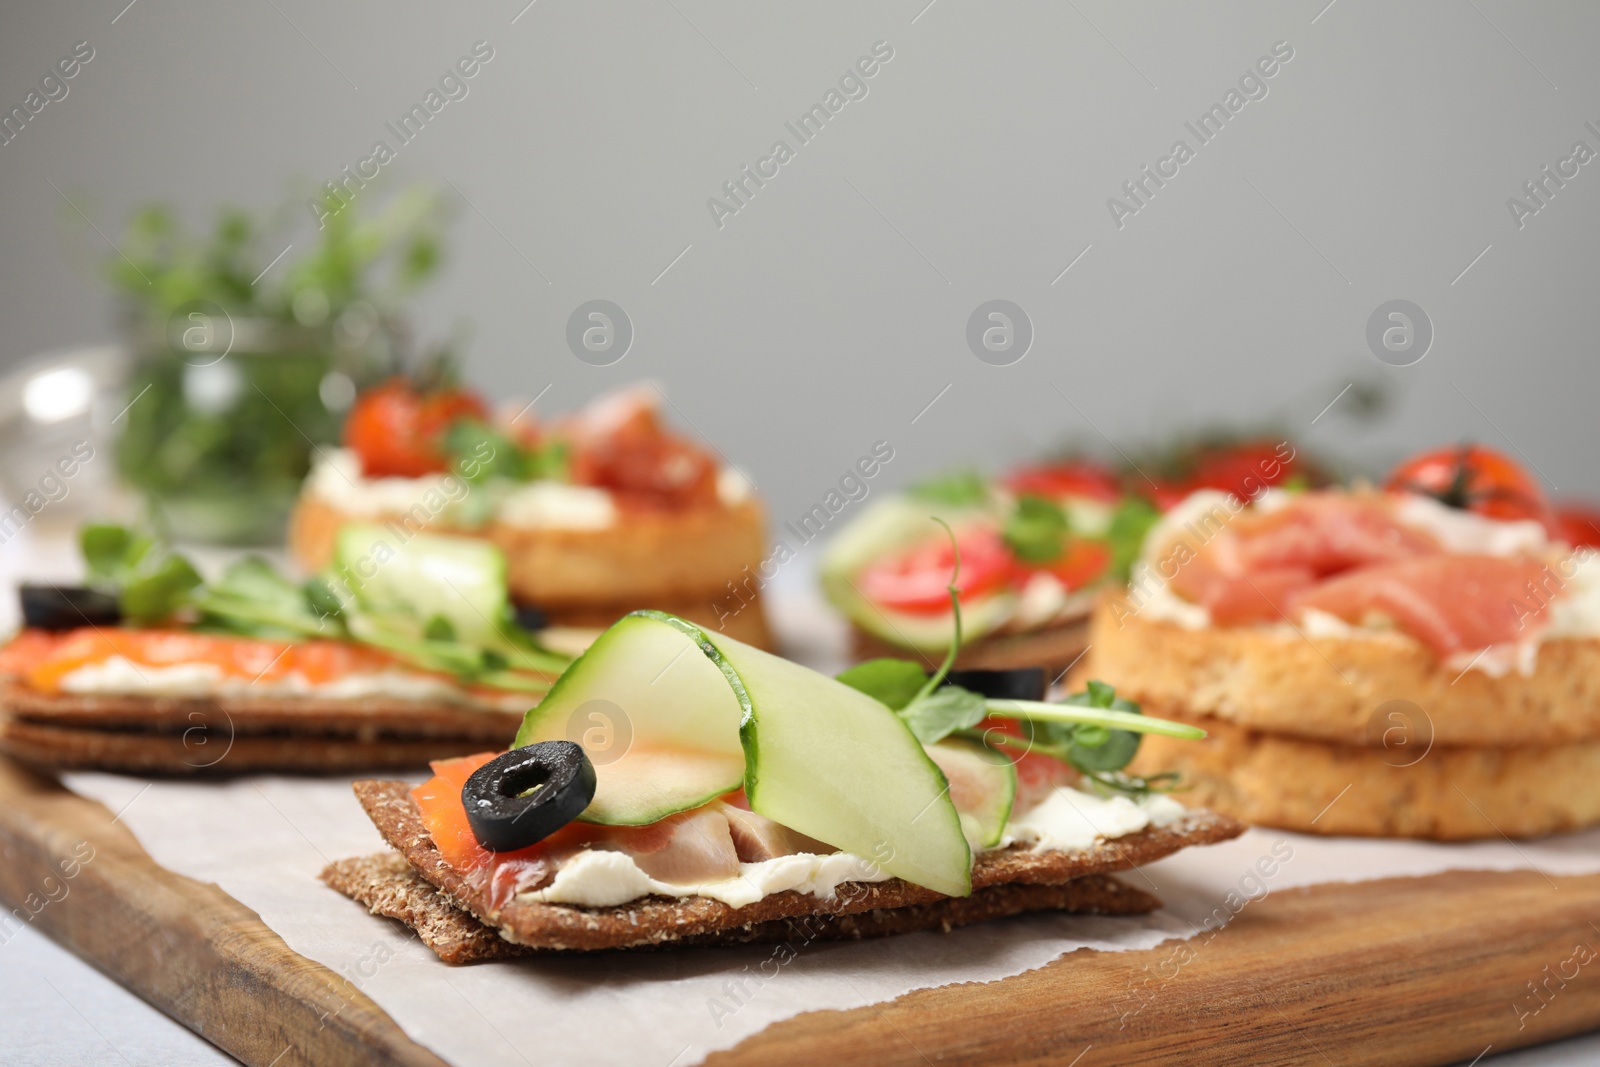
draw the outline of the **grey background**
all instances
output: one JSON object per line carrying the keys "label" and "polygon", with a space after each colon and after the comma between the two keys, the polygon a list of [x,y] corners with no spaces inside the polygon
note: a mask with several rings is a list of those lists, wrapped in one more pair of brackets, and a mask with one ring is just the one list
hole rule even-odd
{"label": "grey background", "polygon": [[[8,6],[0,17],[0,102],[7,110],[80,39],[97,50],[63,101],[50,104],[0,155],[0,362],[115,335],[110,298],[63,250],[57,185],[111,238],[133,204],[166,196],[199,222],[222,200],[264,206],[281,198],[291,176],[321,180],[356,162],[475,40],[488,40],[496,56],[384,173],[454,183],[464,197],[447,274],[417,307],[423,335],[442,336],[462,317],[476,324],[467,373],[496,396],[544,394],[548,413],[640,376],[661,382],[685,419],[758,480],[781,521],[805,510],[878,438],[897,450],[875,490],[963,461],[991,465],[1066,441],[1127,447],[1216,421],[1277,422],[1313,446],[1381,468],[1411,448],[1469,437],[1519,451],[1564,493],[1600,493],[1587,445],[1600,367],[1591,357],[1600,163],[1589,165],[1519,232],[1505,201],[1581,138],[1600,150],[1583,121],[1600,118],[1600,8],[1582,4],[1328,2],[1116,5],[1099,0],[982,5],[960,0],[760,5],[722,0],[587,4],[525,0],[428,6],[288,0],[242,4],[112,0]],[[879,39],[896,54],[827,128],[719,232],[705,202],[774,141]],[[1280,39],[1296,52],[1256,100],[1119,231],[1105,202],[1175,140]],[[1367,315],[1394,297],[1417,301],[1435,323],[1433,351],[1414,367],[1384,367],[1365,348]],[[562,340],[567,315],[593,297],[620,303],[638,331],[629,356],[605,369],[577,361]],[[994,297],[1021,304],[1036,327],[1032,352],[1009,368],[981,364],[963,341],[968,314]],[[1378,424],[1352,418],[1351,393],[1311,424],[1349,381],[1386,383],[1396,403]]]}

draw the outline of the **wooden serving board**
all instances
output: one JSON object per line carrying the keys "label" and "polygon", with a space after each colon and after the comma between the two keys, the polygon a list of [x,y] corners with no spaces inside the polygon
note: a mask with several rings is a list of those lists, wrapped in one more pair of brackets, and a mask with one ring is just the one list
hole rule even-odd
{"label": "wooden serving board", "polygon": [[[1576,946],[1600,946],[1600,876],[1556,877],[1525,871],[1464,873],[1274,891],[1214,934],[1134,952],[1079,951],[1007,981],[934,988],[852,1011],[810,1013],[780,1023],[706,1062],[713,1065],[1052,1064],[1085,1067],[1130,1063],[1202,1067],[1227,1064],[1451,1064],[1600,1027],[1600,957],[1573,971]],[[0,902],[37,911],[32,923],[167,1014],[248,1064],[442,1064],[342,976],[291,951],[255,914],[218,889],[159,868],[106,808],[0,758]],[[1548,981],[1549,992],[1536,1001],[1528,984]]]}
{"label": "wooden serving board", "polygon": [[0,756],[0,903],[0,939],[14,929],[3,922],[17,909],[33,914],[30,923],[171,1017],[250,1065],[370,1064],[443,1067],[445,1062],[409,1038],[386,1014],[342,976],[294,952],[251,911],[219,889],[161,869],[104,806],[71,793],[54,780]]}

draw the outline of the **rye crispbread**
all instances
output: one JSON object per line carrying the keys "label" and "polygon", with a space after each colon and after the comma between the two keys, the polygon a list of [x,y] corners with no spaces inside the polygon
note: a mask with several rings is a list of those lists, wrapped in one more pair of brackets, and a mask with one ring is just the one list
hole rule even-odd
{"label": "rye crispbread", "polygon": [[1148,714],[1190,721],[1209,731],[1206,739],[1192,742],[1147,734],[1129,771],[1135,773],[1177,770],[1188,789],[1184,798],[1250,823],[1320,834],[1409,837],[1443,841],[1535,837],[1600,824],[1600,741],[1572,742],[1544,747],[1500,748],[1431,746],[1420,723],[1408,737],[1392,736],[1390,746],[1340,745],[1249,730],[1223,721],[1185,715],[1157,705],[1144,708]]}
{"label": "rye crispbread", "polygon": [[476,739],[501,745],[519,729],[525,708],[537,702],[537,695],[509,694],[505,707],[482,703],[384,697],[325,698],[312,695],[261,695],[248,693],[199,696],[166,696],[123,694],[40,693],[14,680],[0,682],[0,711],[19,719],[61,726],[185,731],[196,728],[223,733],[230,719],[239,733],[289,732],[307,737],[322,734],[360,738],[387,735]]}
{"label": "rye crispbread", "polygon": [[0,679],[0,751],[28,762],[57,769],[88,769],[147,774],[212,775],[270,771],[318,773],[369,770],[423,770],[430,760],[503,748],[519,727],[523,708],[537,699],[511,693],[504,707],[464,695],[460,701],[360,697],[344,698],[243,693],[202,696],[159,696],[124,694],[39,693],[14,678]]}
{"label": "rye crispbread", "polygon": [[0,752],[25,762],[55,770],[99,770],[133,774],[214,776],[264,772],[323,773],[389,770],[426,772],[428,761],[472,754],[505,746],[505,736],[494,742],[434,736],[429,737],[308,735],[281,732],[256,734],[229,733],[225,724],[219,730],[149,731],[64,726],[0,716]]}
{"label": "rye crispbread", "polygon": [[[984,637],[963,645],[954,664],[954,669],[1003,670],[1044,667],[1052,678],[1079,660],[1088,646],[1088,619],[1064,621],[1040,630]],[[853,624],[851,630],[852,657],[857,662],[881,657],[898,658],[916,658],[919,654],[913,650],[893,644]],[[931,671],[945,655],[942,649],[938,652],[922,653],[921,657]]]}
{"label": "rye crispbread", "polygon": [[[496,908],[483,889],[443,859],[425,828],[406,782],[363,781],[353,784],[356,795],[386,841],[399,852],[421,877],[511,942],[544,949],[589,950],[635,947],[700,938],[755,924],[819,915],[838,916],[947,901],[951,898],[898,879],[872,883],[846,883],[832,899],[791,891],[777,892],[740,909],[702,896],[677,899],[649,897],[616,907],[584,908],[514,899]],[[1019,847],[979,854],[973,868],[974,891],[1009,885],[1060,885],[1080,877],[1129,869],[1189,846],[1231,839],[1244,831],[1240,823],[1210,811],[1195,810],[1175,826],[1148,829],[1075,852],[1033,851]]]}
{"label": "rye crispbread", "polygon": [[1432,721],[1435,743],[1448,746],[1522,747],[1600,739],[1600,638],[1553,638],[1542,642],[1532,675],[1510,671],[1500,677],[1441,664],[1421,643],[1404,634],[1389,632],[1313,637],[1286,627],[1208,627],[1196,630],[1143,616],[1125,598],[1109,597],[1098,606],[1092,625],[1088,674],[1115,685],[1119,694],[1153,709],[1173,709],[1280,734],[1352,745],[1378,745],[1390,723],[1380,708],[1396,699],[1415,703]]}
{"label": "rye crispbread", "polygon": [[[637,947],[656,948],[765,943],[803,944],[812,941],[858,940],[925,930],[943,930],[1032,911],[1060,911],[1078,914],[1119,915],[1143,914],[1160,907],[1159,899],[1105,875],[1087,875],[1059,885],[1004,885],[978,891],[971,897],[846,915],[806,917],[758,922],[705,935]],[[333,889],[368,907],[369,912],[402,922],[446,963],[457,965],[539,954],[548,950],[513,943],[457,905],[417,873],[399,853],[391,852],[333,862],[319,877]]]}
{"label": "rye crispbread", "polygon": [[[495,521],[480,529],[453,528],[435,519],[421,525],[397,513],[358,515],[343,511],[330,502],[302,493],[291,516],[288,538],[291,555],[310,572],[320,572],[331,561],[338,528],[350,521],[390,523],[398,530],[483,537],[500,547],[507,559],[509,588],[515,600],[540,608],[555,626],[604,627],[636,608],[656,608],[713,628],[721,622],[727,635],[768,650],[774,646],[753,580],[766,552],[764,511],[754,498],[731,506],[627,514],[623,519],[599,529],[530,528]],[[745,588],[744,600],[756,599],[742,609],[732,587]]]}

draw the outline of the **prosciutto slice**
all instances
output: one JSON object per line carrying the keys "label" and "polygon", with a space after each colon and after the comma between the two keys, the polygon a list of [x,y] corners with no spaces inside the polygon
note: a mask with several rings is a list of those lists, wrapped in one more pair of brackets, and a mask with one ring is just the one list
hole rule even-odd
{"label": "prosciutto slice", "polygon": [[1546,584],[1548,567],[1538,559],[1471,555],[1437,555],[1368,567],[1345,574],[1295,596],[1293,608],[1321,610],[1355,624],[1375,613],[1391,618],[1400,629],[1426,644],[1441,660],[1455,654],[1533,637],[1547,620],[1547,599],[1535,593]]}

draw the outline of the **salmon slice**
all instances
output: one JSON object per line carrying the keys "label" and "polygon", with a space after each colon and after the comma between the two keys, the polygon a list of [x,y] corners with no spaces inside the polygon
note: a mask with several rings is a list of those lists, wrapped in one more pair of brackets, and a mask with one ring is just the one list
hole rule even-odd
{"label": "salmon slice", "polygon": [[[20,677],[30,688],[43,693],[60,692],[63,679],[80,668],[104,663],[118,656],[138,666],[157,668],[197,664],[214,667],[224,679],[271,683],[296,675],[317,686],[355,675],[400,671],[417,678],[449,681],[484,699],[503,696],[508,690],[482,685],[467,686],[453,675],[409,666],[386,651],[351,641],[316,639],[288,642],[181,630],[137,629],[114,626],[81,628],[61,633],[25,629],[0,648],[0,674]],[[517,675],[534,680],[546,676],[518,669]]]}
{"label": "salmon slice", "polygon": [[1332,579],[1295,597],[1295,610],[1316,609],[1356,624],[1374,612],[1390,617],[1399,629],[1418,639],[1442,659],[1458,653],[1532,637],[1547,620],[1546,596],[1535,595],[1546,581],[1547,566],[1537,559],[1473,555],[1437,555],[1372,566]]}
{"label": "salmon slice", "polygon": [[374,672],[397,666],[394,658],[383,651],[349,642],[315,639],[294,643],[188,631],[113,627],[86,627],[64,633],[40,636],[36,631],[24,631],[7,646],[4,662],[40,692],[58,692],[62,679],[77,669],[119,657],[142,666],[159,667],[198,664],[214,665],[224,677],[272,682],[297,672],[315,685],[357,673]]}
{"label": "salmon slice", "polygon": [[38,629],[23,629],[0,649],[0,675],[11,676],[23,675],[32,667],[52,655],[65,639],[66,634]]}

